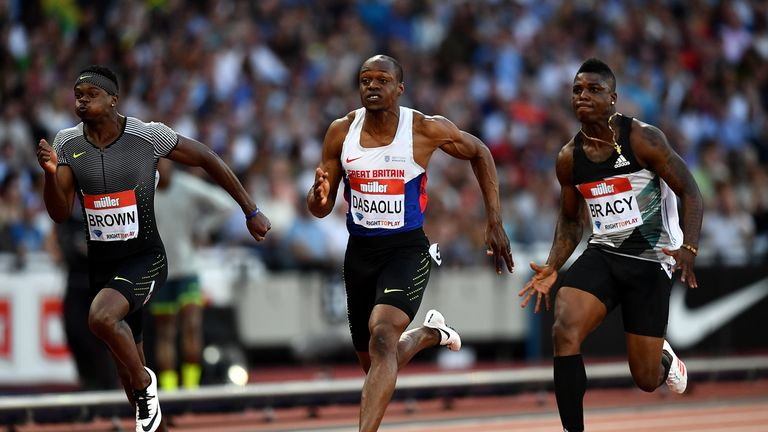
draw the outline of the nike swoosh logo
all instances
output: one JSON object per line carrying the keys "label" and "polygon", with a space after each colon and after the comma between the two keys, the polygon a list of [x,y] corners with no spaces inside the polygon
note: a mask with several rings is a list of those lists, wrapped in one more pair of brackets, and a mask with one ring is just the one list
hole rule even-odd
{"label": "nike swoosh logo", "polygon": [[717,330],[744,311],[756,304],[768,295],[768,277],[749,285],[736,292],[727,295],[695,309],[691,309],[686,306],[684,298],[687,290],[681,283],[676,284],[670,296],[670,314],[667,336],[673,345],[682,349],[692,347],[709,335]]}
{"label": "nike swoosh logo", "polygon": [[152,430],[152,427],[157,417],[158,412],[156,411],[153,417],[149,423],[145,426],[146,425],[142,425],[142,427],[143,431],[148,432]]}
{"label": "nike swoosh logo", "polygon": [[73,158],[77,158],[81,156],[87,152],[84,151],[79,153],[74,153],[73,156]]}
{"label": "nike swoosh logo", "polygon": [[118,276],[113,279],[118,280],[120,280],[125,281],[129,283],[133,284],[133,282],[127,279],[126,279]]}
{"label": "nike swoosh logo", "polygon": [[351,163],[363,157],[364,156],[357,156],[359,157],[351,158],[347,157],[346,159],[346,163]]}
{"label": "nike swoosh logo", "polygon": [[91,75],[81,75],[78,79],[80,80],[92,77]]}
{"label": "nike swoosh logo", "polygon": [[402,289],[384,289],[384,292],[385,294],[395,292],[401,292],[404,290]]}

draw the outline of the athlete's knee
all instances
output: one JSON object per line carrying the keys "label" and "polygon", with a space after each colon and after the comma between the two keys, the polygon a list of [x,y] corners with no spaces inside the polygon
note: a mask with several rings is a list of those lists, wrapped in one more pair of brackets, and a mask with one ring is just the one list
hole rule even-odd
{"label": "athlete's knee", "polygon": [[552,336],[553,344],[558,355],[573,354],[571,353],[563,353],[563,351],[573,351],[578,352],[582,341],[581,333],[577,325],[567,323],[563,320],[557,319],[553,325],[552,330]]}
{"label": "athlete's knee", "polygon": [[104,335],[113,329],[119,320],[119,318],[107,310],[101,309],[97,309],[92,307],[89,312],[88,319],[88,324],[91,332],[98,336]]}
{"label": "athlete's knee", "polygon": [[385,323],[378,323],[371,328],[371,337],[369,345],[369,353],[372,355],[381,356],[385,356],[389,354],[396,355],[396,348],[400,335],[399,331],[392,324],[384,322]]}

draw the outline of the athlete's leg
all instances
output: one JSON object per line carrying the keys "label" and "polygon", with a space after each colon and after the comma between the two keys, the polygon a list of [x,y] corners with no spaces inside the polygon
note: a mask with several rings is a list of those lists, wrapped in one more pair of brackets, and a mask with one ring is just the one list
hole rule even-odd
{"label": "athlete's leg", "polygon": [[184,304],[180,312],[180,320],[182,340],[182,383],[185,388],[195,388],[199,387],[201,372],[201,354],[203,345],[202,322],[202,306],[196,303]]}
{"label": "athlete's leg", "polygon": [[[397,347],[398,370],[402,369],[413,357],[417,353],[425,349],[438,345],[441,340],[439,330],[422,326],[416,329],[409,330],[401,335]],[[369,371],[371,363],[369,352],[356,352],[360,364],[366,373]]]}
{"label": "athlete's leg", "polygon": [[131,405],[135,405],[133,398],[133,388],[131,382],[131,377],[126,366],[123,363],[114,353],[111,353],[112,358],[116,369],[119,380]]}
{"label": "athlete's leg", "polygon": [[[131,383],[131,378],[126,367],[119,358],[112,354],[113,359],[117,370],[118,375],[127,397],[130,403],[135,407],[134,392]],[[143,342],[139,342],[135,345],[140,358],[143,365],[146,365],[146,361],[143,348]],[[168,432],[166,417],[162,417],[157,430],[161,432]]]}
{"label": "athlete's leg", "polygon": [[581,345],[587,335],[593,331],[604,319],[608,312],[605,304],[592,294],[573,287],[563,287],[557,291],[555,302],[555,320],[552,331],[554,350],[554,384],[559,413],[564,428],[570,432],[583,431],[584,427],[583,414],[583,399],[586,389],[586,374],[581,353]]}
{"label": "athlete's leg", "polygon": [[359,431],[364,432],[377,431],[394,390],[399,366],[398,355],[399,357],[398,347],[401,335],[410,323],[410,319],[407,314],[396,307],[384,304],[375,305],[369,320],[369,327],[371,335],[369,347],[370,366],[362,390]]}
{"label": "athlete's leg", "polygon": [[64,327],[68,346],[73,355],[77,369],[81,390],[101,390],[114,389],[117,385],[115,368],[111,364],[112,359],[109,350],[105,344],[90,331],[88,324],[88,315],[93,295],[89,297],[88,282],[87,276],[70,273],[63,301],[63,311]]}
{"label": "athlete's leg", "polygon": [[398,343],[398,369],[400,369],[410,362],[414,355],[425,349],[439,345],[441,338],[439,330],[435,328],[431,328],[422,326],[416,329],[410,330],[402,334]]}
{"label": "athlete's leg", "polygon": [[[625,333],[626,338],[628,359],[630,370],[634,381],[639,388],[647,392],[651,392],[665,382],[666,376],[669,369],[669,361],[662,356],[663,338],[659,337],[645,336],[629,333]],[[665,364],[663,360],[667,360]]]}
{"label": "athlete's leg", "polygon": [[112,288],[104,288],[96,296],[91,305],[88,322],[91,330],[96,336],[103,340],[125,368],[130,378],[131,387],[138,390],[146,388],[150,383],[150,376],[144,368],[142,357],[138,350],[130,327],[124,320],[130,309],[128,301],[123,294]]}
{"label": "athlete's leg", "polygon": [[176,354],[177,316],[173,313],[154,313],[156,335],[155,346],[155,359],[158,371],[158,379],[160,387],[164,390],[172,391],[178,389],[178,375],[176,371]]}
{"label": "athlete's leg", "polygon": [[664,339],[669,313],[669,299],[672,282],[670,276],[659,263],[646,261],[632,260],[631,265],[622,265],[624,276],[621,282],[621,305],[627,349],[628,361],[633,379],[638,387],[647,392],[652,392],[666,380],[672,361],[671,356],[663,355]]}

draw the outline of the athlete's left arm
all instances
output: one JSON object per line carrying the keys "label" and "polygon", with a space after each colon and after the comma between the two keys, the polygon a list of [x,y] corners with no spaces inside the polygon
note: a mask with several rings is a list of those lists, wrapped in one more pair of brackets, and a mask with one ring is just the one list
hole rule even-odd
{"label": "athlete's left arm", "polygon": [[[670,146],[663,132],[656,127],[635,120],[632,127],[631,142],[632,148],[639,162],[650,170],[655,172],[664,180],[680,199],[682,204],[682,227],[684,236],[683,244],[696,249],[698,245],[703,213],[703,207],[702,196],[694,178],[683,160]],[[693,289],[698,286],[693,269],[695,254],[689,248],[681,248],[676,250],[664,250],[665,253],[675,258],[677,268],[681,269],[681,280]]]}
{"label": "athlete's left arm", "polygon": [[511,253],[510,243],[503,226],[499,194],[499,184],[494,160],[488,147],[478,138],[461,130],[452,122],[442,116],[430,116],[423,119],[425,135],[435,143],[446,153],[456,158],[470,161],[475,176],[479,184],[483,197],[488,219],[485,236],[486,244],[488,248],[487,253],[494,256],[496,271],[500,275],[503,260],[509,272],[513,272],[514,262]]}
{"label": "athlete's left arm", "polygon": [[232,196],[241,208],[245,215],[250,215],[256,212],[254,216],[246,219],[246,224],[251,234],[257,241],[261,241],[271,227],[269,219],[260,211],[237,177],[221,158],[212,150],[200,142],[178,134],[179,141],[172,151],[168,154],[168,158],[177,162],[190,166],[201,167],[223,188]]}

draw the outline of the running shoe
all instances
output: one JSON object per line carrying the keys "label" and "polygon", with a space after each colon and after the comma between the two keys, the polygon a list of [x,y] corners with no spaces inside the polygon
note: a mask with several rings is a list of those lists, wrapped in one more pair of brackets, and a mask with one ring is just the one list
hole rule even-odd
{"label": "running shoe", "polygon": [[441,337],[440,344],[442,346],[448,346],[449,349],[453,351],[459,351],[461,347],[461,339],[458,333],[453,328],[449,327],[445,324],[445,320],[443,316],[439,311],[433,309],[428,311],[423,326],[436,329],[439,331]]}
{"label": "running shoe", "polygon": [[146,370],[150,377],[150,384],[144,390],[134,390],[134,399],[136,407],[136,432],[155,432],[158,428],[162,418],[158,397],[157,380],[155,375],[150,369],[145,367]]}
{"label": "running shoe", "polygon": [[671,364],[668,375],[666,379],[666,383],[671,390],[677,393],[682,394],[685,390],[687,386],[687,370],[685,365],[676,355],[668,342],[664,339],[663,352],[667,354],[671,359]]}

